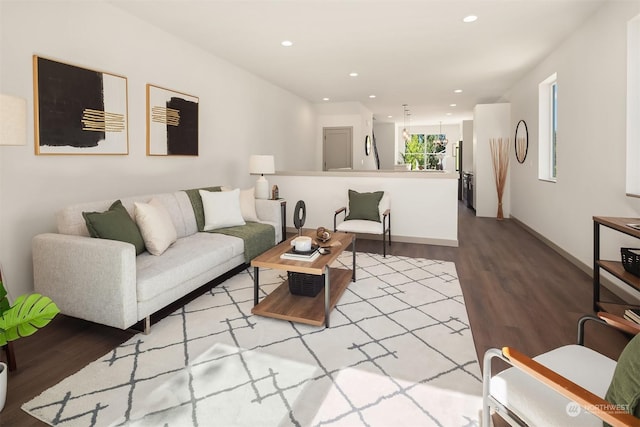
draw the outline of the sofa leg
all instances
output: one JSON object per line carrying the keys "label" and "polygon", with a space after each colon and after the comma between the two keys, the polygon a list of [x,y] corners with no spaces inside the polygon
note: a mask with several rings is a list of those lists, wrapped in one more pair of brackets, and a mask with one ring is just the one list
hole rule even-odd
{"label": "sofa leg", "polygon": [[144,320],[143,331],[144,334],[146,335],[150,334],[151,324],[150,316],[146,316]]}

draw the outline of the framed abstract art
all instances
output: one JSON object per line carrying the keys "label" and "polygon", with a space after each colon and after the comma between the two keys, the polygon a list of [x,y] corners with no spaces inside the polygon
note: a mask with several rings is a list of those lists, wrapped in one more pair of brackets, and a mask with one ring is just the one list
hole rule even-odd
{"label": "framed abstract art", "polygon": [[37,155],[62,154],[95,154],[128,155],[128,118],[127,79],[121,76],[71,65],[33,55],[34,91],[35,152]]}
{"label": "framed abstract art", "polygon": [[198,107],[199,99],[194,96],[152,85],[147,83],[147,156],[198,156]]}

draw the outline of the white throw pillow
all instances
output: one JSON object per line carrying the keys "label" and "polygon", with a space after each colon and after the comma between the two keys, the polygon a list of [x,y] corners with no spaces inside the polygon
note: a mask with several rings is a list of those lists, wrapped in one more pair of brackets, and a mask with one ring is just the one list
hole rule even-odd
{"label": "white throw pillow", "polygon": [[256,210],[255,201],[255,191],[253,187],[251,188],[240,191],[240,207],[243,219],[246,221],[258,222],[259,221]]}
{"label": "white throw pillow", "polygon": [[199,190],[203,205],[205,220],[204,231],[208,231],[220,228],[244,225],[246,224],[242,216],[240,205],[240,193],[239,188],[231,191],[213,192],[203,190]]}
{"label": "white throw pillow", "polygon": [[159,200],[153,198],[147,203],[134,202],[134,213],[136,222],[140,230],[148,252],[154,255],[160,255],[172,244],[177,240],[177,233],[174,225],[168,212]]}

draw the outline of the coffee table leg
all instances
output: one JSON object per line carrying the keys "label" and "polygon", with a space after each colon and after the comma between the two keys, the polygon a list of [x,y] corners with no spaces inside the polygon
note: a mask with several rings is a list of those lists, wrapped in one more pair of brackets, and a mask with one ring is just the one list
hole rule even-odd
{"label": "coffee table leg", "polygon": [[330,327],[330,271],[328,265],[324,268],[325,286],[325,327],[328,328]]}
{"label": "coffee table leg", "polygon": [[258,300],[259,282],[259,267],[254,267],[254,306],[258,304]]}
{"label": "coffee table leg", "polygon": [[356,240],[355,235],[352,240],[352,254],[353,258],[352,275],[352,282],[356,282]]}

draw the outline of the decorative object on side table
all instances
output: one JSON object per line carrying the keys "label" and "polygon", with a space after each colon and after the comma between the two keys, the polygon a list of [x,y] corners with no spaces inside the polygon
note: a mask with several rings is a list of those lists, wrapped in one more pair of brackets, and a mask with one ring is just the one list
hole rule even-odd
{"label": "decorative object on side table", "polygon": [[[46,325],[59,313],[59,309],[51,299],[36,293],[27,295],[23,295],[17,298],[12,306],[9,303],[6,290],[3,283],[1,269],[0,271],[0,346],[7,346],[9,341],[17,340],[18,338],[30,336]],[[3,362],[0,366],[0,412],[3,408],[6,400],[7,380],[7,366]]]}
{"label": "decorative object on side table", "polygon": [[278,200],[279,198],[279,190],[277,185],[273,185],[272,190],[271,199],[274,200]]}
{"label": "decorative object on side table", "polygon": [[257,174],[261,176],[257,180],[255,186],[255,197],[258,199],[269,199],[269,185],[267,179],[263,176],[266,174],[275,174],[274,156],[270,155],[251,155],[249,162],[249,173],[255,175]]}
{"label": "decorative object on side table", "polygon": [[498,200],[497,219],[504,219],[502,202],[509,163],[509,143],[508,138],[505,142],[501,137],[496,140],[491,138],[489,142],[491,150],[492,160]]}

